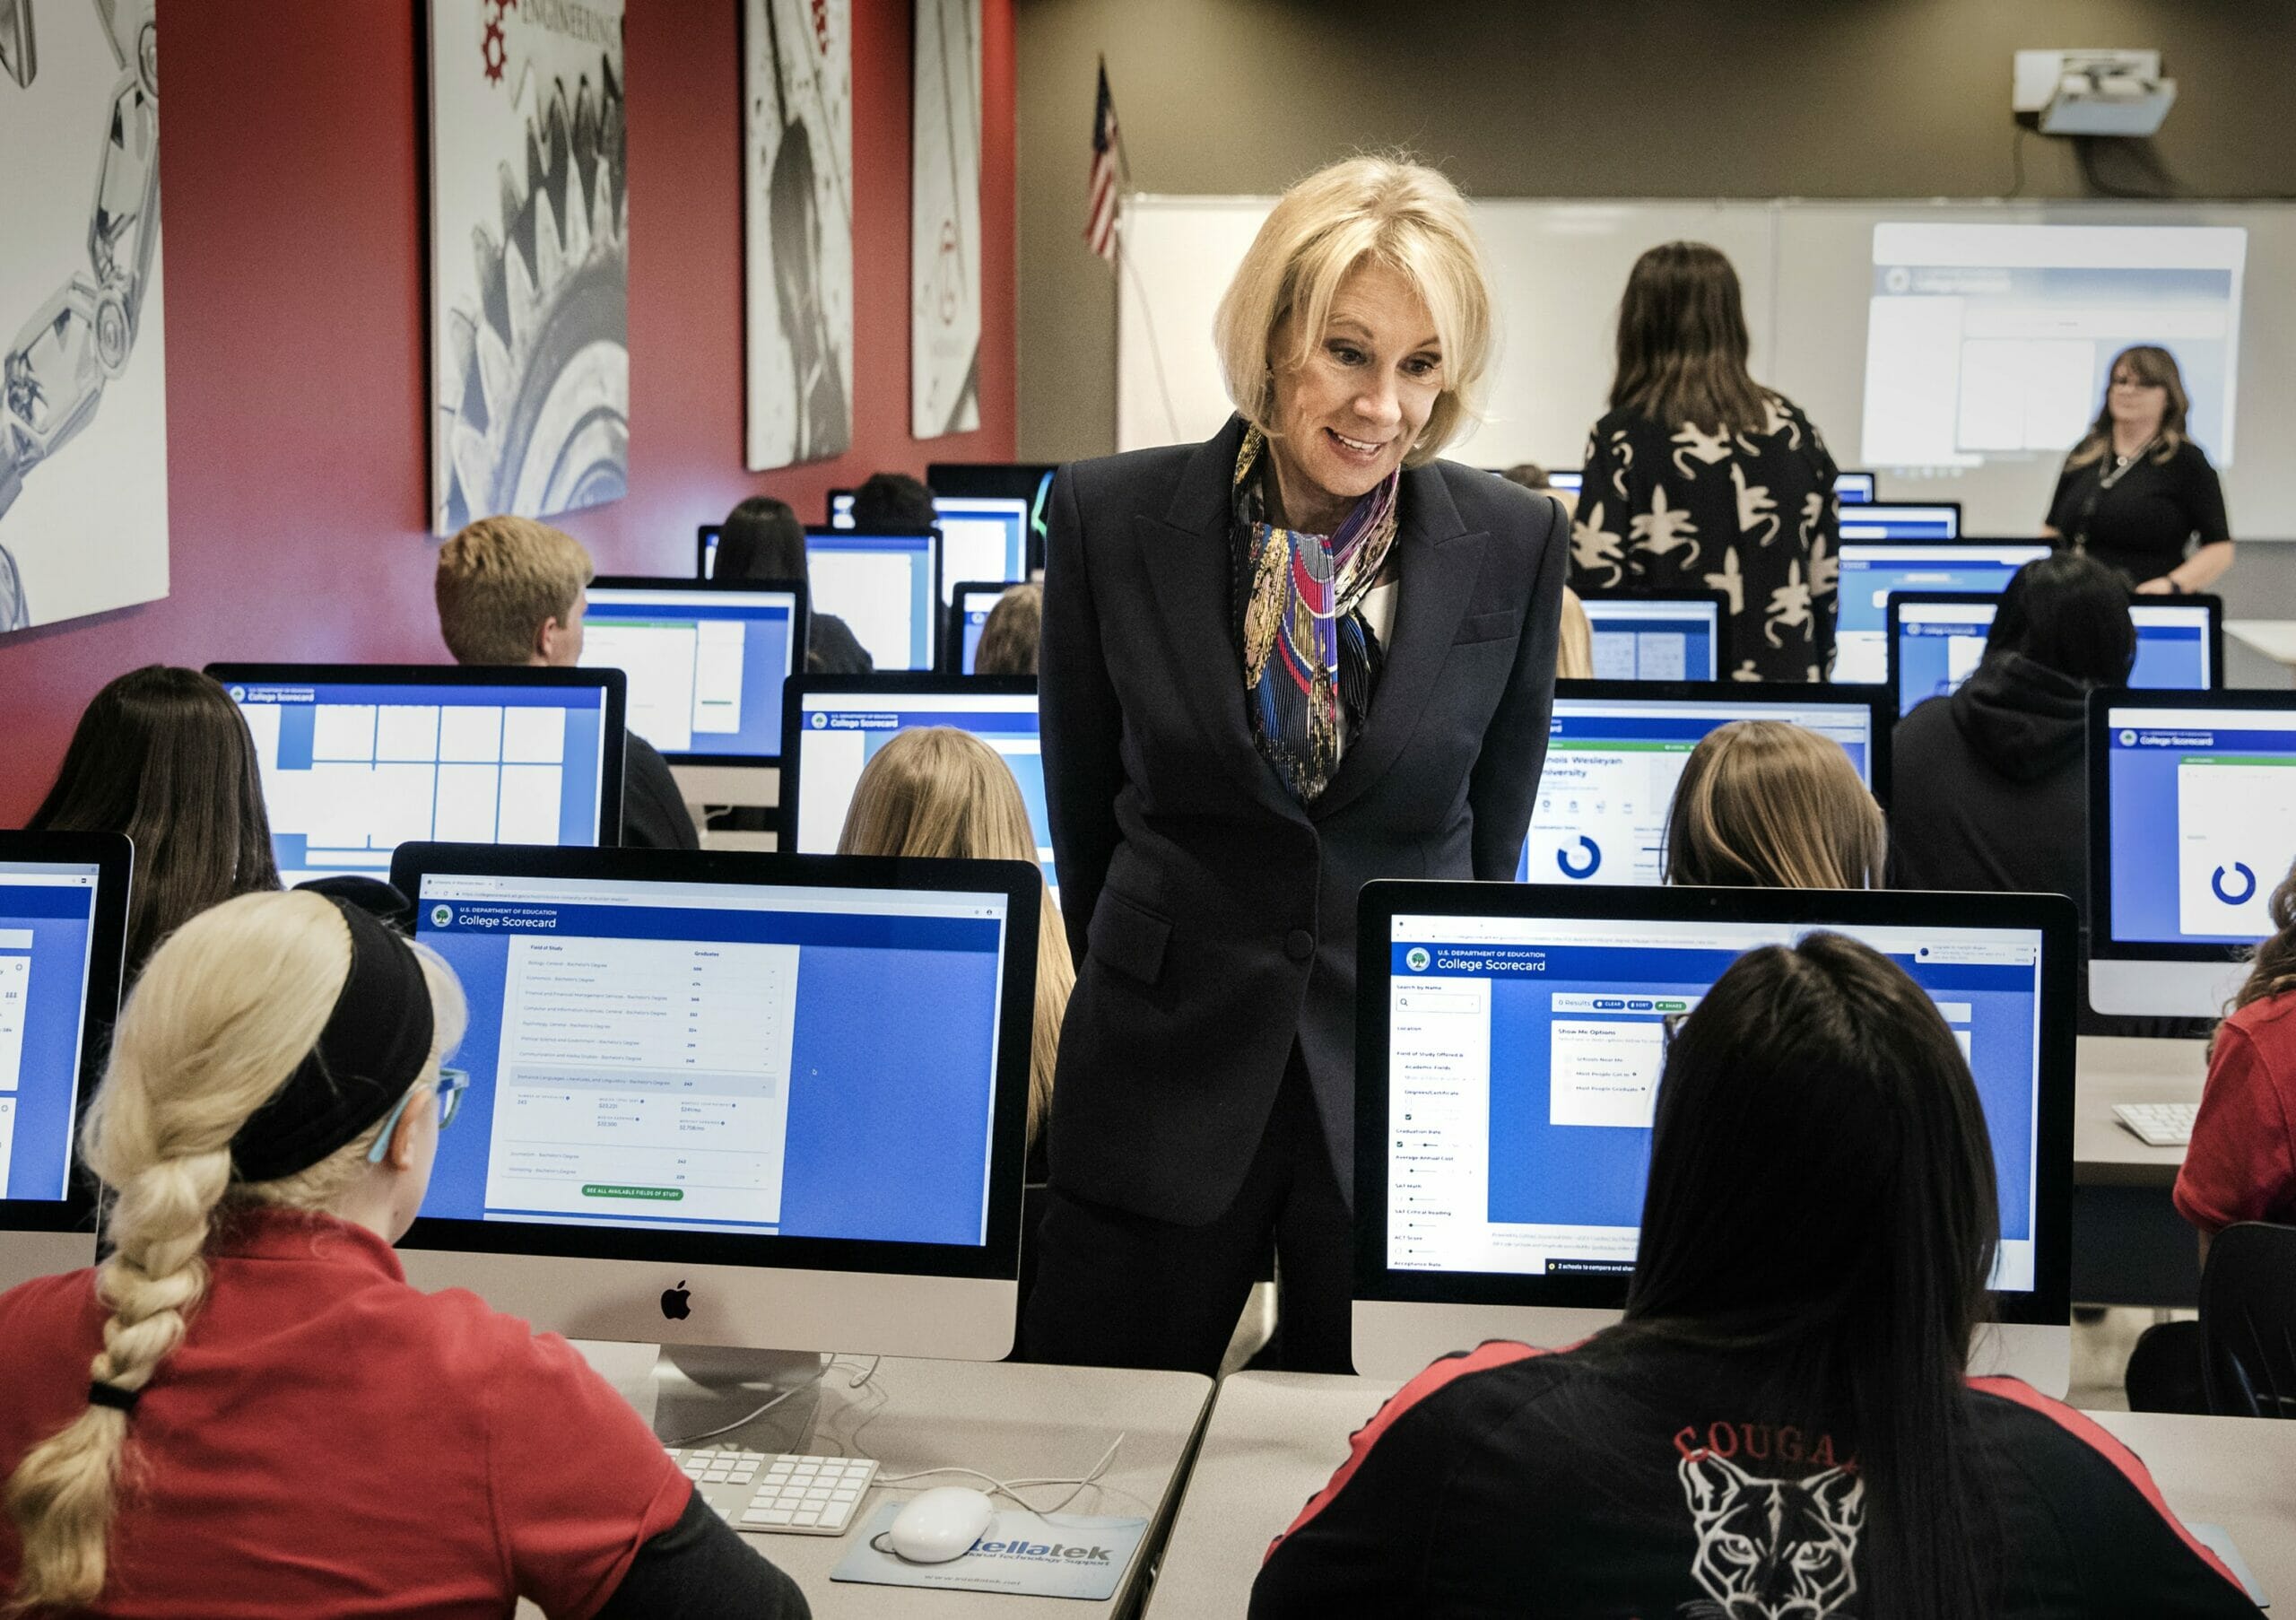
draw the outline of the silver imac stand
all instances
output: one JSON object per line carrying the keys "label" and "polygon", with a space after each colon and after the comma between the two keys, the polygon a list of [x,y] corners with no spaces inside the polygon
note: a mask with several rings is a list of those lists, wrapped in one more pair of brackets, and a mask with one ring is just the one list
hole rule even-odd
{"label": "silver imac stand", "polygon": [[800,1452],[818,1415],[821,1380],[832,1358],[824,1353],[753,1350],[706,1346],[666,1345],[662,1346],[652,1367],[654,1433],[667,1445],[689,1441],[770,1452]]}

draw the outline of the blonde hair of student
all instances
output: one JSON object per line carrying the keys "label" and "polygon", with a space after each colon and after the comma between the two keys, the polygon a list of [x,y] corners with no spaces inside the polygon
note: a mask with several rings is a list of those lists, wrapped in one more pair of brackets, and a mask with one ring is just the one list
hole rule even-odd
{"label": "blonde hair of student", "polygon": [[1676,884],[1829,889],[1869,888],[1882,885],[1887,834],[1880,808],[1839,745],[1805,728],[1773,720],[1742,720],[1711,731],[1694,749],[1676,788],[1666,833],[1666,882]]}
{"label": "blonde hair of student", "polygon": [[1042,608],[1042,587],[1033,583],[1015,584],[1002,594],[986,619],[977,649],[974,673],[983,675],[1034,675],[1037,672]]}
{"label": "blonde hair of student", "polygon": [[[839,854],[1021,860],[1035,865],[1038,848],[1017,782],[1001,757],[978,737],[952,727],[929,727],[900,732],[870,761],[858,780],[839,842]],[[1048,889],[1040,910],[1028,1107],[1028,1139],[1033,1142],[1048,1110],[1062,1023],[1076,975],[1060,915]]]}
{"label": "blonde hair of student", "polygon": [[1275,370],[1302,364],[1321,341],[1334,298],[1351,272],[1368,260],[1386,265],[1408,280],[1432,318],[1441,355],[1442,387],[1422,436],[1404,457],[1408,467],[1431,461],[1475,417],[1494,345],[1494,300],[1465,202],[1448,179],[1431,168],[1391,158],[1359,157],[1330,165],[1292,186],[1263,223],[1217,308],[1213,334],[1227,390],[1237,409],[1265,434],[1275,431]]}
{"label": "blonde hair of student", "polygon": [[[110,1312],[89,1379],[135,1391],[148,1384],[187,1334],[208,1283],[204,1250],[219,1213],[236,1203],[321,1210],[360,1179],[382,1121],[318,1163],[292,1176],[257,1185],[233,1181],[230,1142],[248,1119],[287,1080],[320,1036],[351,968],[349,928],[333,903],[313,893],[271,892],[232,898],[187,921],[152,954],[120,1018],[103,1083],[86,1112],[81,1157],[106,1187],[110,1203],[104,1232],[115,1247],[96,1270],[97,1295]],[[4,1493],[21,1544],[22,1567],[7,1610],[86,1606],[100,1596],[107,1576],[109,1536],[123,1475],[131,1463],[128,1414],[92,1404],[23,1458]],[[443,961],[418,947],[437,1024],[429,1065],[416,1087],[435,1086],[439,1058],[458,1040],[465,1018],[461,989]]]}
{"label": "blonde hair of student", "polygon": [[552,618],[565,625],[596,570],[583,544],[561,530],[521,516],[496,516],[472,522],[444,544],[439,555],[433,590],[442,636],[457,662],[466,665],[525,665],[535,653],[537,628]]}
{"label": "blonde hair of student", "polygon": [[1589,679],[1595,677],[1591,624],[1580,597],[1567,585],[1563,589],[1558,641],[1557,678],[1561,679]]}

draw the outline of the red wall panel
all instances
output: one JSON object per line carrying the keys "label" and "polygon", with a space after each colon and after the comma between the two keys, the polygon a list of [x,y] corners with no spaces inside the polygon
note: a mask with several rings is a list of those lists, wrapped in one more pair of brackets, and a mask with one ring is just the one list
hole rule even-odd
{"label": "red wall panel", "polygon": [[[0,638],[0,825],[18,825],[44,792],[82,707],[105,681],[144,662],[199,665],[218,658],[442,661],[430,597],[425,152],[421,0],[368,0],[285,6],[274,0],[167,0],[161,10],[163,264],[169,378],[171,593],[165,601]],[[982,429],[923,443],[909,436],[909,6],[902,0],[854,0],[855,449],[842,458],[758,475],[744,469],[742,130],[738,0],[629,0],[625,35],[631,203],[631,444],[629,495],[561,520],[611,572],[690,571],[693,531],[752,492],[773,492],[817,521],[828,492],[883,468],[920,473],[929,459],[1011,459],[1015,435],[1013,0],[985,0]]]}

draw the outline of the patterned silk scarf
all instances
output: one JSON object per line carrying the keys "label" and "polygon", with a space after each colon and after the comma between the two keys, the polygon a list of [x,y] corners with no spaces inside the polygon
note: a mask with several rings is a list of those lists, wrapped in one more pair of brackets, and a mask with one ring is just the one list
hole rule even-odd
{"label": "patterned silk scarf", "polygon": [[1257,471],[1265,439],[1255,427],[1245,436],[1234,475],[1233,503],[1243,675],[1256,745],[1295,797],[1310,806],[1325,792],[1349,742],[1366,716],[1386,654],[1359,609],[1386,563],[1396,536],[1399,471],[1360,500],[1335,534],[1326,537],[1267,524]]}

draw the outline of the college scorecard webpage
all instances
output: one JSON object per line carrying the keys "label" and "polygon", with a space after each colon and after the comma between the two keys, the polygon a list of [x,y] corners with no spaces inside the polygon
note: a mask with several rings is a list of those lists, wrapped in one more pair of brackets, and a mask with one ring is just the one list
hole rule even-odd
{"label": "college scorecard webpage", "polygon": [[441,1140],[423,1215],[429,1217],[978,1245],[985,1241],[1003,955],[1010,945],[1006,900],[997,893],[425,873],[417,899],[417,936],[454,967],[469,998],[469,1025],[455,1061],[473,1077],[461,1117]]}
{"label": "college scorecard webpage", "polygon": [[65,1197],[71,1164],[100,869],[95,864],[0,861],[0,1198],[55,1201]]}
{"label": "college scorecard webpage", "polygon": [[[1389,936],[1387,1265],[1391,1269],[1562,1276],[1630,1272],[1634,1263],[1668,1019],[1693,1011],[1716,980],[1746,949],[1799,939],[1811,925],[1602,919],[1396,915]],[[2042,936],[2037,929],[1837,926],[1891,957],[1934,997],[1973,1070],[1991,1135],[2000,1187],[2002,1241],[1993,1285],[1997,1291],[2033,1290]]]}
{"label": "college scorecard webpage", "polygon": [[2274,932],[2268,901],[2296,856],[2296,711],[2211,706],[2196,693],[2189,709],[2155,704],[2108,707],[2105,718],[2110,936],[2120,943],[2205,945],[2250,945]]}

